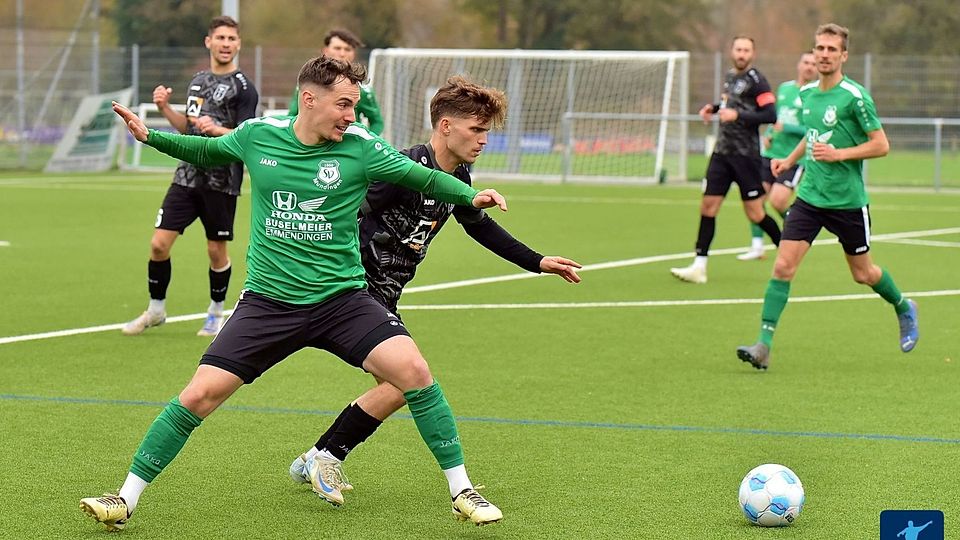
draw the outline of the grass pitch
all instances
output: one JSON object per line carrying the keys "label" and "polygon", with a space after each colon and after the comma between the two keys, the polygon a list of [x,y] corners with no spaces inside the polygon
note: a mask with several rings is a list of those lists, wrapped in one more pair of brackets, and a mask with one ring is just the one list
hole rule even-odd
{"label": "grass pitch", "polygon": [[[457,414],[471,478],[506,513],[503,523],[479,529],[452,520],[445,482],[407,414],[398,414],[352,454],[345,467],[356,489],[337,510],[287,478],[289,461],[310,446],[343,406],[370,386],[372,379],[322,351],[302,350],[238,393],[198,429],[175,461],[145,493],[124,538],[507,538],[835,539],[876,538],[883,509],[941,509],[949,532],[960,518],[960,486],[953,480],[960,457],[960,429],[956,421],[960,332],[956,270],[960,265],[960,195],[882,192],[873,194],[874,256],[920,304],[921,342],[909,356],[899,352],[894,310],[850,278],[840,249],[825,232],[802,266],[778,331],[769,372],[758,372],[736,359],[734,348],[754,341],[773,256],[762,262],[738,262],[730,251],[748,244],[748,228],[736,198],[729,199],[719,217],[708,285],[695,286],[674,281],[667,268],[687,264],[696,232],[698,191],[684,188],[498,184],[509,200],[510,213],[494,215],[509,231],[542,253],[568,256],[586,264],[581,285],[571,286],[552,276],[516,279],[523,272],[474,244],[453,221],[439,237],[402,303],[404,317]],[[194,335],[202,320],[171,323],[130,339],[112,326],[136,316],[147,303],[145,272],[153,221],[170,175],[55,176],[10,174],[0,177],[0,456],[0,485],[8,508],[0,514],[0,538],[99,538],[107,534],[78,510],[78,499],[118,488],[141,437],[164,403],[187,383],[208,341]],[[806,506],[794,526],[774,531],[751,526],[737,508],[737,487],[745,472],[766,461],[786,464],[800,476],[806,489]],[[199,315],[207,305],[206,250],[198,223],[174,247],[168,315]],[[236,299],[244,273],[243,253],[249,228],[249,198],[240,201],[230,301]],[[47,338],[42,334],[69,330],[83,332]],[[457,281],[507,276],[471,284]]]}

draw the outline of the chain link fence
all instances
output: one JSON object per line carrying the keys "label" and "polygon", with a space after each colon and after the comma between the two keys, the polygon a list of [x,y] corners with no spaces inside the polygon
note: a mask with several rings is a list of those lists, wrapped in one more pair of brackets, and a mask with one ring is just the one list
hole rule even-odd
{"label": "chain link fence", "polygon": [[[14,30],[0,29],[0,64],[0,169],[41,170],[84,96],[133,86],[135,103],[150,103],[153,89],[161,83],[174,89],[173,101],[185,95],[188,82],[196,72],[209,67],[208,53],[204,48],[99,47],[90,34],[46,31],[25,31],[22,64],[18,64],[18,42]],[[876,184],[960,187],[960,121],[960,85],[955,74],[960,71],[960,57],[850,55],[844,72],[871,90],[891,143],[891,155],[869,163],[870,182]],[[260,46],[243,49],[239,59],[240,67],[259,89],[261,110],[286,109],[300,66],[318,51],[314,48],[287,48]],[[730,66],[725,53],[692,53],[690,59],[689,110],[696,111],[705,103],[716,100],[724,73]],[[795,78],[798,55],[760,56],[755,63],[775,88],[780,82]],[[688,145],[692,156],[687,168],[691,177],[700,176],[705,160],[701,154],[710,129],[691,116]],[[366,62],[368,50],[358,59]]]}

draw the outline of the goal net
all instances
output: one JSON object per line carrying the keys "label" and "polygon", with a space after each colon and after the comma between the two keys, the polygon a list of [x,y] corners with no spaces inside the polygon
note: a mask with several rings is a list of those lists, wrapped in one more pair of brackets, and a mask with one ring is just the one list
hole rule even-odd
{"label": "goal net", "polygon": [[398,49],[377,49],[371,53],[370,73],[385,122],[384,138],[399,149],[425,142],[430,135],[429,101],[448,77],[460,74],[477,83],[498,88],[506,93],[509,106],[504,130],[490,133],[484,154],[472,168],[476,178],[519,180],[641,183],[686,178],[686,167],[689,52],[666,52]]}
{"label": "goal net", "polygon": [[[135,142],[125,129],[121,138],[119,167],[123,170],[128,170],[146,172],[167,172],[172,171],[178,166],[179,160],[163,154],[146,145]],[[146,127],[166,131],[176,132],[154,103],[141,103],[132,109],[144,122]],[[187,108],[184,104],[171,104],[171,108],[183,114]]]}

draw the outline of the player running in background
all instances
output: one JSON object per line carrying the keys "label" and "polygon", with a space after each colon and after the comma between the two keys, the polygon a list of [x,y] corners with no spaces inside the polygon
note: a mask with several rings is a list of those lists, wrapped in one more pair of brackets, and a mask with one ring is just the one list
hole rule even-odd
{"label": "player running in background", "polygon": [[[803,166],[798,163],[775,178],[772,174],[770,164],[771,159],[782,159],[788,156],[802,139],[805,131],[800,123],[801,105],[799,94],[800,88],[818,77],[813,52],[802,53],[798,62],[796,79],[784,82],[778,87],[776,97],[777,122],[769,126],[763,137],[762,163],[761,172],[764,188],[771,206],[785,219],[793,193],[803,174]],[[765,258],[763,231],[757,224],[751,224],[752,241],[750,250],[736,257],[740,260],[756,260]]]}
{"label": "player running in background", "polygon": [[297,80],[301,87],[300,114],[294,118],[265,117],[248,120],[226,136],[211,138],[163,133],[147,129],[140,118],[116,102],[114,107],[136,139],[170,155],[205,166],[244,161],[251,173],[251,225],[246,285],[235,310],[206,351],[192,380],[161,412],[144,437],[119,493],[81,499],[81,509],[112,531],[124,528],[144,490],[180,451],[194,429],[234,393],[301,348],[321,348],[401,390],[420,434],[446,475],[453,505],[477,525],[501,520],[502,512],[476,492],[465,471],[463,453],[455,419],[443,392],[402,322],[367,293],[359,250],[357,215],[372,179],[394,182],[429,194],[442,202],[483,208],[497,206],[506,211],[505,199],[494,190],[478,191],[444,172],[428,169],[406,158],[355,120],[354,108],[360,96],[359,83],[367,77],[363,66],[321,56],[305,63]]}
{"label": "player running in background", "polygon": [[[351,63],[355,61],[357,49],[361,48],[365,45],[356,35],[346,29],[335,29],[328,32],[324,39],[324,46],[321,50],[321,54]],[[382,115],[371,85],[361,83],[361,97],[355,109],[359,119],[364,118],[370,130],[377,134],[382,134],[384,125]],[[300,90],[298,84],[295,88],[289,103],[288,112],[289,116],[296,116],[298,112],[299,94]]]}
{"label": "player running in background", "polygon": [[[452,214],[472,238],[494,253],[528,271],[553,273],[572,283],[581,281],[576,271],[581,265],[567,258],[541,255],[514,238],[482,210],[472,207],[440,203],[415,191],[390,183],[374,182],[361,209],[360,227],[361,255],[370,294],[395,314],[403,288],[414,276],[417,266],[426,258],[428,246]],[[479,86],[461,77],[452,77],[437,91],[430,104],[432,133],[428,142],[402,151],[405,155],[427,167],[448,172],[466,184],[472,185],[468,166],[477,160],[486,143],[489,129],[502,127],[506,113],[505,95],[497,89]],[[382,382],[347,405],[313,447],[291,463],[290,474],[294,481],[312,484],[314,491],[326,500],[338,505],[343,503],[342,490],[353,489],[342,472],[341,464],[351,450],[372,435],[385,419],[405,405],[404,394],[390,384]],[[463,516],[454,505],[454,512],[459,518]]]}
{"label": "player running in background", "polygon": [[733,39],[730,55],[734,66],[726,75],[720,103],[704,105],[699,112],[702,119],[708,123],[716,113],[720,121],[718,137],[704,179],[704,189],[700,207],[700,221],[694,261],[689,267],[671,268],[671,273],[680,280],[695,283],[706,283],[708,251],[715,234],[716,217],[732,183],[738,183],[744,210],[750,221],[759,225],[775,244],[779,243],[780,231],[775,221],[765,212],[763,204],[764,191],[760,176],[759,125],[776,122],[775,98],[765,77],[752,65],[755,55],[755,45],[752,37],[738,36]]}
{"label": "player running in background", "polygon": [[900,348],[904,353],[913,350],[919,338],[916,303],[903,296],[888,272],[874,264],[869,253],[871,220],[862,173],[862,160],[885,156],[889,149],[889,143],[879,120],[872,97],[865,88],[843,74],[842,67],[848,56],[848,29],[832,23],[819,26],[816,32],[814,52],[820,79],[801,88],[800,95],[803,105],[801,122],[806,128],[805,138],[786,158],[772,160],[772,172],[776,177],[795,165],[805,155],[806,170],[795,201],[786,219],[783,237],[764,297],[760,334],[756,345],[737,348],[737,357],[759,369],[767,369],[773,335],[789,297],[790,285],[802,260],[823,227],[836,235],[843,248],[848,266],[855,282],[867,285],[894,307],[900,327]]}
{"label": "player running in background", "polygon": [[[209,260],[210,303],[206,320],[197,335],[214,337],[222,324],[225,299],[231,274],[231,265],[226,243],[233,239],[235,211],[243,176],[243,164],[236,163],[212,167],[198,167],[190,163],[180,162],[156,218],[154,233],[151,240],[148,267],[148,288],[150,300],[147,310],[121,328],[124,335],[137,335],[149,328],[163,324],[166,319],[165,298],[171,278],[171,248],[181,233],[198,218],[205,227]],[[185,114],[176,111],[170,106],[171,88],[161,85],[154,90],[153,101],[169,123],[181,133],[217,137],[228,134],[243,121],[255,116],[258,98],[254,84],[236,67],[235,60],[241,45],[238,22],[228,16],[219,16],[210,22],[208,35],[203,39],[210,55],[210,70],[196,73],[188,87]]]}

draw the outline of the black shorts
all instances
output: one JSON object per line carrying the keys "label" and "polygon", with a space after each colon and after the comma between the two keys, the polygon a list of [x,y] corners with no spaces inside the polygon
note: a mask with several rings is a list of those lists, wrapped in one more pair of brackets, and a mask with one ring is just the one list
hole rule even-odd
{"label": "black shorts", "polygon": [[787,216],[783,229],[782,240],[790,240],[805,241],[812,244],[822,227],[837,236],[844,252],[850,255],[861,255],[870,251],[870,219],[868,206],[859,209],[845,210],[819,208],[797,199],[791,207]]}
{"label": "black shorts", "polygon": [[305,347],[327,350],[351,365],[359,367],[374,348],[388,338],[409,334],[399,319],[370,296],[366,290],[359,289],[346,292],[318,304],[296,305],[285,303],[248,291],[243,292],[234,312],[228,319],[201,359],[200,364],[214,366],[235,374],[248,384],[285,358]]}
{"label": "black shorts", "polygon": [[742,200],[752,200],[764,196],[765,192],[761,181],[760,160],[759,156],[724,155],[715,153],[711,155],[704,181],[704,195],[717,195],[725,197],[732,183],[737,182]]}
{"label": "black shorts", "polygon": [[155,228],[176,231],[182,234],[189,225],[199,218],[205,228],[206,238],[210,240],[229,241],[233,239],[234,233],[233,226],[237,201],[236,196],[217,191],[186,187],[176,184],[171,184],[156,218]]}
{"label": "black shorts", "polygon": [[784,171],[778,176],[774,178],[771,168],[771,160],[768,158],[762,158],[762,165],[761,176],[763,184],[781,184],[788,188],[792,189],[797,188],[805,168],[798,164]]}

